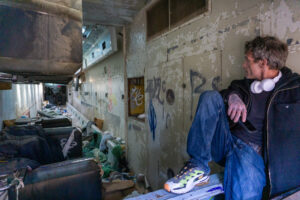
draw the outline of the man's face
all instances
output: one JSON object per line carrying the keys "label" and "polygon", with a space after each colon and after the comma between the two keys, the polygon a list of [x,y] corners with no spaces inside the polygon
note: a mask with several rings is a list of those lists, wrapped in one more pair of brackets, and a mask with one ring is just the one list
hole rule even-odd
{"label": "man's face", "polygon": [[262,80],[263,72],[263,68],[260,61],[256,62],[254,62],[254,59],[251,53],[247,53],[245,56],[245,60],[243,64],[243,68],[244,68],[246,74],[246,78],[251,79],[253,79]]}

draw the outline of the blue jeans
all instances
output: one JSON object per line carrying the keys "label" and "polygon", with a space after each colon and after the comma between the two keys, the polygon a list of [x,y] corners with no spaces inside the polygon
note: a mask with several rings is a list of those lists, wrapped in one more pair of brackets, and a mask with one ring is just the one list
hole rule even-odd
{"label": "blue jeans", "polygon": [[222,97],[217,91],[206,91],[200,96],[195,116],[189,132],[187,144],[187,151],[191,158],[190,161],[203,169],[207,174],[211,171],[208,166],[208,162],[213,160],[218,163],[225,163],[224,183],[225,200],[234,199],[261,200],[263,188],[265,186],[266,182],[264,167],[264,162],[261,156],[257,153],[252,148],[236,137],[231,134],[227,118],[227,114]]}

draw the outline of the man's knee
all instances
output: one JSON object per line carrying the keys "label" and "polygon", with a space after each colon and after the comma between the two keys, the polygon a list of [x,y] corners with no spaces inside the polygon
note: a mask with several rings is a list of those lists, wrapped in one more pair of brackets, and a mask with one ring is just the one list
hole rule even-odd
{"label": "man's knee", "polygon": [[221,94],[217,91],[213,90],[208,90],[210,91],[205,91],[202,93],[200,98],[204,101],[213,102],[218,101],[216,102],[223,101]]}

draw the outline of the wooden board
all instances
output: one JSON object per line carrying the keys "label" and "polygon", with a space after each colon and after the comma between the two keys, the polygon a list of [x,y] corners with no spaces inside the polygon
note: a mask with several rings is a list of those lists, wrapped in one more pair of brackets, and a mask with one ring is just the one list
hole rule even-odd
{"label": "wooden board", "polygon": [[134,182],[131,180],[119,180],[121,181],[117,181],[108,183],[103,182],[103,184],[102,184],[105,191],[106,192],[112,192],[116,191],[123,190],[133,187],[134,187]]}

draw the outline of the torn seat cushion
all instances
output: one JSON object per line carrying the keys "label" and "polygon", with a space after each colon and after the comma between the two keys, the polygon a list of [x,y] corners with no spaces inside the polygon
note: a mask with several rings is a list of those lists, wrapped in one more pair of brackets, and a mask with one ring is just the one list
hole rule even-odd
{"label": "torn seat cushion", "polygon": [[60,150],[61,151],[66,144],[73,130],[74,130],[74,139],[70,145],[70,148],[67,154],[68,159],[69,158],[78,158],[82,156],[82,135],[81,131],[73,127],[60,127],[56,128],[45,128],[44,130],[48,141],[51,142],[52,146],[59,146]]}
{"label": "torn seat cushion", "polygon": [[[97,200],[101,199],[101,183],[100,168],[94,160],[88,159],[78,159],[74,160],[70,160],[58,163],[42,166],[32,171],[27,173],[24,180],[25,187],[20,190],[19,196],[19,200],[80,200],[86,199],[91,200]],[[13,198],[16,192],[12,190],[9,191],[9,197]]]}

